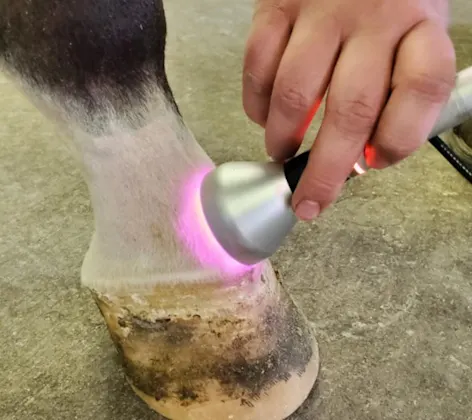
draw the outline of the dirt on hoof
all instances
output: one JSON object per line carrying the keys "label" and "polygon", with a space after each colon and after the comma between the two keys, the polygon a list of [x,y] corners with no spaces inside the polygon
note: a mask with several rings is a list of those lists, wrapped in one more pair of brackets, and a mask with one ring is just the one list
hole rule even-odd
{"label": "dirt on hoof", "polygon": [[264,419],[282,420],[295,411],[307,397],[318,375],[319,362],[318,347],[311,327],[276,277],[270,266],[267,266],[260,279],[252,279],[230,287],[194,285],[161,286],[150,295],[140,295],[138,299],[130,297],[112,297],[94,293],[95,300],[106,322],[128,380],[137,394],[159,413],[173,420],[211,420],[228,419],[249,420]]}

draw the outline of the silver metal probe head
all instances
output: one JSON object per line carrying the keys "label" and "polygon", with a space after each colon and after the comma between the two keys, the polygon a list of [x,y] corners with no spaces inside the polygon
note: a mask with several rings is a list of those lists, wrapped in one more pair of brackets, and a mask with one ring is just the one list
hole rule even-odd
{"label": "silver metal probe head", "polygon": [[206,176],[201,187],[201,201],[204,215],[215,237],[220,244],[235,260],[248,265],[257,263],[271,256],[279,247],[297,221],[290,204],[292,192],[285,175],[283,165],[272,162],[261,163],[257,162],[229,162],[219,166]]}

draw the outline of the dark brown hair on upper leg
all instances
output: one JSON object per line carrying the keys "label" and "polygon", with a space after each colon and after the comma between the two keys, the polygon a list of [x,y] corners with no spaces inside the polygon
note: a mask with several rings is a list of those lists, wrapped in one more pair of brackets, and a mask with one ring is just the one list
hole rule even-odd
{"label": "dark brown hair on upper leg", "polygon": [[80,102],[91,113],[99,112],[102,107],[112,107],[116,113],[126,113],[130,105],[143,100],[146,92],[153,84],[162,90],[178,113],[166,76],[165,66],[166,21],[162,0],[0,0],[0,57],[6,69],[15,73],[31,85],[48,91],[55,95],[71,97]]}

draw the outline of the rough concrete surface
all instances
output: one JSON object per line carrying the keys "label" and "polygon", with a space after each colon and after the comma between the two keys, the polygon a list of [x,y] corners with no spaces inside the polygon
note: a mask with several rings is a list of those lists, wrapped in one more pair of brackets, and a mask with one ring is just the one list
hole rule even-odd
{"label": "rough concrete surface", "polygon": [[[428,144],[399,166],[352,180],[338,201],[323,217],[311,224],[300,224],[274,259],[290,291],[315,325],[321,350],[322,368],[318,390],[290,420],[388,420],[472,419],[472,187]],[[116,361],[114,349],[101,318],[88,293],[79,287],[79,268],[92,231],[92,218],[86,188],[74,163],[53,127],[0,75],[0,420],[78,419],[83,420],[147,420],[158,418],[130,390]],[[228,2],[223,0],[194,1],[174,0],[166,2],[169,25],[168,66],[171,82],[187,122],[215,161],[265,158],[261,131],[245,118],[240,102],[240,69],[244,40],[251,16],[251,1]],[[457,24],[452,28],[460,69],[472,63],[472,24],[471,2],[467,0],[452,3]]]}

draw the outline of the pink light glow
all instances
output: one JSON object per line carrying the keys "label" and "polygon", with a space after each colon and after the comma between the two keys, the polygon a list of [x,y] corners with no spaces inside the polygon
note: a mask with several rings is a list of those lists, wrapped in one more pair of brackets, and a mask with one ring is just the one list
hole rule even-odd
{"label": "pink light glow", "polygon": [[193,255],[204,268],[215,270],[234,277],[240,276],[252,270],[256,265],[247,266],[241,263],[232,258],[217,241],[206,221],[203,211],[200,198],[200,189],[205,175],[214,168],[206,167],[193,174],[185,185],[182,192],[179,222],[179,230],[180,236]]}

